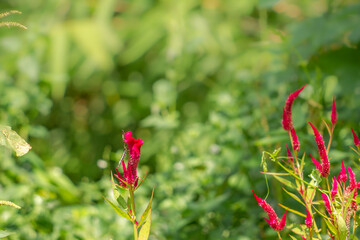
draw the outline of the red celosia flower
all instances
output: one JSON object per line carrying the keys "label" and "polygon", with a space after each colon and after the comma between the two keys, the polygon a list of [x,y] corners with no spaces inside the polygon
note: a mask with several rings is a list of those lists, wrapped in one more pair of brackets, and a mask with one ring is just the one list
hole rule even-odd
{"label": "red celosia flower", "polygon": [[306,209],[307,213],[306,220],[305,218],[305,223],[308,228],[311,228],[313,223],[313,220],[309,211]]}
{"label": "red celosia flower", "polygon": [[323,193],[321,193],[324,203],[326,209],[330,216],[332,213],[330,202],[327,195]]}
{"label": "red celosia flower", "polygon": [[320,163],[310,154],[310,156],[313,162],[316,167],[320,172],[321,174],[322,172],[322,167]]}
{"label": "red celosia flower", "polygon": [[294,128],[291,128],[290,132],[292,140],[292,145],[295,152],[296,150],[296,152],[300,150],[300,144]]}
{"label": "red celosia flower", "polygon": [[332,112],[331,115],[331,119],[332,125],[335,125],[337,121],[337,114],[335,101],[333,96]]}
{"label": "red celosia flower", "polygon": [[352,169],[350,168],[352,167],[348,167],[349,178],[350,182],[349,188],[350,190],[351,191],[357,188],[357,185],[355,175]]}
{"label": "red celosia flower", "polygon": [[305,84],[302,88],[290,94],[288,98],[285,103],[285,105],[283,108],[283,117],[282,124],[284,129],[288,131],[292,129],[293,128],[292,117],[292,105],[294,101],[298,96],[302,90],[303,90],[306,85]]}
{"label": "red celosia flower", "polygon": [[294,160],[294,159],[291,152],[288,147],[287,144],[285,144],[287,149],[288,162],[289,161],[291,164]]}
{"label": "red celosia flower", "polygon": [[264,200],[259,197],[255,194],[253,190],[252,191],[254,196],[258,203],[260,207],[262,207],[267,214],[269,219],[265,218],[266,222],[267,221],[271,228],[272,228],[276,231],[281,231],[285,226],[286,221],[286,217],[287,211],[285,211],[285,213],[282,218],[281,222],[279,224],[279,219],[276,214],[272,207]]}
{"label": "red celosia flower", "polygon": [[353,197],[354,201],[352,201],[352,207],[356,212],[357,208],[357,205],[355,200],[357,195],[358,182],[357,184],[356,181],[355,175],[351,168],[352,167],[348,167],[348,171],[349,175],[350,185],[347,187],[346,192],[348,194],[350,194],[354,189],[355,191]]}
{"label": "red celosia flower", "polygon": [[334,176],[333,186],[330,194],[332,202],[333,200],[334,202],[334,198],[337,193],[338,187],[337,181]]}
{"label": "red celosia flower", "polygon": [[344,164],[343,165],[343,160],[341,160],[342,165],[341,170],[337,178],[337,182],[338,181],[340,182],[341,180],[344,184],[346,182],[347,178],[346,170]]}
{"label": "red celosia flower", "polygon": [[356,134],[355,133],[352,128],[351,129],[353,136],[355,146],[359,146],[360,145],[360,141]]}
{"label": "red celosia flower", "polygon": [[307,240],[305,237],[301,235],[301,236],[303,240]]}
{"label": "red celosia flower", "polygon": [[143,144],[143,140],[141,139],[135,139],[132,137],[132,133],[131,131],[124,133],[124,142],[127,143],[128,147],[129,155],[129,159],[127,169],[123,160],[122,164],[123,172],[123,177],[118,170],[116,168],[117,174],[118,175],[114,175],[119,179],[120,186],[126,187],[126,183],[127,183],[136,187],[138,183],[137,168],[140,157],[140,149]]}
{"label": "red celosia flower", "polygon": [[324,143],[323,138],[316,128],[309,122],[314,132],[315,140],[317,144],[318,149],[321,160],[321,162],[322,170],[320,171],[322,176],[326,178],[329,174],[330,169],[330,165],[326,151],[326,149]]}

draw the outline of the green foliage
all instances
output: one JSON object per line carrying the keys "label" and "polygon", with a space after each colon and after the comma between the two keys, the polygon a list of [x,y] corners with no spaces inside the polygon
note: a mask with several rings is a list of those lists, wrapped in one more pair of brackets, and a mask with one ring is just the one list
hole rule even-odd
{"label": "green foliage", "polygon": [[[359,127],[360,113],[355,110],[360,108],[359,55],[359,4],[353,1],[266,1],[246,0],[161,1],[139,0],[135,1],[115,0],[90,1],[84,0],[42,1],[5,0],[0,3],[1,9],[18,9],[24,14],[7,16],[6,20],[24,23],[28,30],[0,28],[0,123],[10,126],[30,143],[33,150],[16,160],[6,148],[0,148],[0,167],[1,199],[8,199],[22,206],[19,214],[12,209],[0,208],[0,229],[8,229],[14,232],[8,239],[129,239],[133,234],[128,222],[117,216],[103,199],[111,188],[110,170],[115,168],[121,155],[121,129],[132,130],[145,141],[139,172],[141,177],[149,173],[141,188],[137,190],[139,206],[146,206],[153,186],[157,188],[156,195],[153,201],[150,239],[276,239],[266,227],[251,193],[252,188],[265,194],[266,188],[259,170],[262,150],[278,148],[288,138],[280,123],[282,105],[288,93],[305,83],[310,84],[294,106],[293,112],[302,146],[313,144],[307,133],[305,118],[315,123],[330,112],[331,99],[335,95],[344,127],[333,141],[339,147],[332,160],[335,165],[342,159],[358,161],[353,155],[347,153],[350,133],[345,126]],[[271,181],[272,192],[285,200],[287,206],[293,205]],[[311,167],[305,157],[304,169]]]}

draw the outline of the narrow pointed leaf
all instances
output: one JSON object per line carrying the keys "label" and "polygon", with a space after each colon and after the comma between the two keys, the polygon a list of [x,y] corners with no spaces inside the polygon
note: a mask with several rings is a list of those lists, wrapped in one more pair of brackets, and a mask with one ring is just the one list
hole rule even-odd
{"label": "narrow pointed leaf", "polygon": [[123,211],[109,200],[108,199],[104,197],[104,199],[108,202],[118,215],[131,221],[131,219],[129,215]]}
{"label": "narrow pointed leaf", "polygon": [[127,210],[127,204],[125,199],[123,198],[121,192],[123,190],[118,187],[117,186],[114,182],[113,174],[111,174],[112,187],[113,191],[114,197],[120,205],[124,210]]}
{"label": "narrow pointed leaf", "polygon": [[151,208],[150,208],[147,215],[145,222],[141,228],[139,234],[139,240],[147,240],[149,236],[151,224]]}
{"label": "narrow pointed leaf", "polygon": [[147,207],[144,212],[142,216],[141,217],[139,224],[139,226],[147,219],[147,215],[151,212],[151,206],[154,192],[154,188],[153,188],[151,197]]}
{"label": "narrow pointed leaf", "polygon": [[345,209],[349,209],[348,208],[353,200],[354,192],[355,194],[356,189],[354,189],[348,197],[346,202],[345,205]]}
{"label": "narrow pointed leaf", "polygon": [[326,219],[324,219],[326,224],[330,231],[336,235],[337,233],[336,227],[328,220]]}
{"label": "narrow pointed leaf", "polygon": [[296,214],[305,218],[306,216],[306,215],[300,212],[285,206],[279,203],[280,206],[286,210],[287,210]]}
{"label": "narrow pointed leaf", "polygon": [[295,189],[295,186],[288,180],[284,178],[274,175],[274,176],[278,181],[291,188]]}
{"label": "narrow pointed leaf", "polygon": [[294,194],[290,192],[288,192],[284,187],[283,189],[287,194],[300,203],[305,206],[305,204]]}

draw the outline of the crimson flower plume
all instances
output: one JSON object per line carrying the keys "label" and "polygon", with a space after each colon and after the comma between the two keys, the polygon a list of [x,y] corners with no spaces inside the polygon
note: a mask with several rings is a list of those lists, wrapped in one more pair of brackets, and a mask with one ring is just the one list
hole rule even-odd
{"label": "crimson flower plume", "polygon": [[331,121],[333,126],[336,124],[337,120],[337,114],[335,100],[333,96],[332,112],[331,115]]}
{"label": "crimson flower plume", "polygon": [[356,134],[355,133],[352,128],[351,129],[353,136],[355,146],[359,146],[360,145],[360,141]]}
{"label": "crimson flower plume", "polygon": [[288,98],[285,103],[285,105],[283,108],[283,117],[282,122],[283,128],[287,131],[291,130],[293,128],[292,117],[292,106],[294,101],[298,96],[302,90],[303,90],[306,85],[303,86],[303,87],[290,94]]}
{"label": "crimson flower plume", "polygon": [[321,160],[321,174],[323,177],[327,177],[329,174],[330,169],[330,165],[327,154],[323,138],[316,128],[315,128],[311,122],[309,122],[314,132],[315,139],[318,149]]}
{"label": "crimson flower plume", "polygon": [[271,228],[272,228],[276,231],[280,231],[284,228],[286,223],[286,218],[287,212],[286,210],[281,220],[279,223],[279,219],[272,207],[264,200],[259,197],[255,194],[253,190],[252,191],[254,196],[258,203],[260,207],[262,207],[264,211],[268,214],[268,218],[270,219],[265,218],[266,222],[267,221]]}

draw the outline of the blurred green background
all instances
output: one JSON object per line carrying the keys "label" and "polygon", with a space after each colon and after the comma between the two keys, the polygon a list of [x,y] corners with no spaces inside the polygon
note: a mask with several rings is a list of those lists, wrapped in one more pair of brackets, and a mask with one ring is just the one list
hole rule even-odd
{"label": "blurred green background", "polygon": [[[275,239],[276,233],[269,228],[263,219],[264,213],[252,196],[251,188],[261,197],[265,197],[267,189],[260,165],[262,151],[282,147],[290,141],[281,126],[282,107],[289,93],[308,83],[308,85],[294,104],[294,122],[302,145],[301,152],[316,153],[315,143],[307,122],[311,121],[323,131],[322,118],[329,119],[332,97],[335,96],[338,108],[339,127],[335,130],[334,149],[330,154],[335,169],[342,158],[348,163],[355,158],[348,148],[352,143],[350,125],[359,132],[360,108],[360,6],[359,1],[339,0],[139,0],[1,0],[1,11],[16,9],[24,13],[0,19],[23,23],[29,30],[0,27],[0,124],[11,126],[32,145],[33,149],[25,156],[16,158],[9,149],[0,148],[0,199],[10,200],[21,206],[21,210],[0,207],[0,229],[16,232],[7,239],[132,239],[131,224],[117,216],[110,206],[104,203],[102,196],[111,196],[110,171],[114,170],[122,153],[121,130],[133,131],[135,136],[144,140],[139,168],[140,176],[148,172],[147,180],[136,193],[137,205],[141,214],[150,196],[152,187],[155,186],[150,239]],[[284,211],[276,203],[295,204],[281,195],[281,188],[270,178],[270,203],[281,216]],[[288,222],[304,222],[292,214],[288,215]]]}

